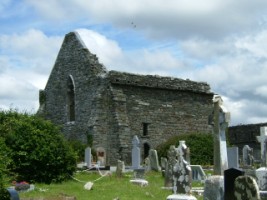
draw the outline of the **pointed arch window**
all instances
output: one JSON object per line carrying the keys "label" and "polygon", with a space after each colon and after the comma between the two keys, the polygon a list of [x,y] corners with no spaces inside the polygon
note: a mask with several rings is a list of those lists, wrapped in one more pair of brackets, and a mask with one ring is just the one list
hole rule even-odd
{"label": "pointed arch window", "polygon": [[70,75],[67,82],[67,111],[68,121],[75,121],[75,89],[74,84],[73,77]]}

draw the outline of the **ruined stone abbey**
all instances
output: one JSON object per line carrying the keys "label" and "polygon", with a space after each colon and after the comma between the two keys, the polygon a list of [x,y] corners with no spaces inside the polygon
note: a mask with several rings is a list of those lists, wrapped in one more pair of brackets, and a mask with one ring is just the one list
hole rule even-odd
{"label": "ruined stone abbey", "polygon": [[89,134],[93,139],[93,147],[103,158],[104,164],[108,165],[115,164],[119,158],[127,163],[131,163],[131,150],[132,146],[131,141],[135,134],[139,137],[141,144],[141,149],[143,158],[147,156],[149,149],[154,148],[174,135],[185,133],[211,133],[211,128],[208,124],[208,118],[212,111],[213,105],[212,100],[213,94],[210,90],[210,86],[206,83],[169,77],[164,77],[153,75],[143,75],[133,74],[115,71],[107,71],[105,67],[99,63],[98,58],[90,52],[76,32],[72,32],[66,35],[47,83],[45,89],[40,91],[40,107],[38,112],[57,124],[62,126],[63,132],[68,139],[78,139],[86,143]]}

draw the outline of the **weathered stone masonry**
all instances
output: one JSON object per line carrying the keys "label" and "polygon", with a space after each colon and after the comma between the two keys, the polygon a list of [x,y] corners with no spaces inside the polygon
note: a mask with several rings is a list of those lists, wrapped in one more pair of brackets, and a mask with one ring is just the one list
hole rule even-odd
{"label": "weathered stone masonry", "polygon": [[260,143],[258,142],[256,137],[260,135],[260,127],[267,126],[267,123],[259,123],[257,124],[245,124],[229,127],[228,132],[228,137],[230,145],[237,146],[239,149],[239,154],[241,158],[242,156],[242,150],[244,146],[245,145],[249,145],[252,149],[253,147],[253,155],[255,159],[256,160],[260,160],[261,154]]}
{"label": "weathered stone masonry", "polygon": [[71,31],[65,38],[46,86],[44,90],[40,92],[40,104],[39,113],[44,115],[49,119],[62,126],[64,134],[70,139],[78,139],[86,142],[87,134],[93,134],[93,148],[98,149],[102,149],[105,153],[106,164],[115,164],[117,159],[121,159],[130,165],[131,159],[131,141],[134,135],[138,135],[142,145],[141,146],[143,157],[147,156],[149,148],[154,148],[172,136],[176,134],[197,132],[210,133],[211,129],[208,125],[208,117],[212,111],[212,102],[213,94],[210,90],[210,86],[206,83],[192,81],[169,77],[164,77],[148,75],[141,75],[111,71],[107,71],[104,66],[99,63],[97,57],[89,52],[77,33]]}

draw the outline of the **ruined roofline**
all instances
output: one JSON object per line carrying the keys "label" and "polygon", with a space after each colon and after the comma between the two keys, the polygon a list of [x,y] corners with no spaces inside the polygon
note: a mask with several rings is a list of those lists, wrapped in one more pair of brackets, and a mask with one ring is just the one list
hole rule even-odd
{"label": "ruined roofline", "polygon": [[[109,80],[112,84],[129,85],[133,86],[153,88],[184,91],[189,91],[197,93],[213,94],[210,90],[210,85],[204,82],[199,82],[171,77],[163,77],[156,75],[141,75],[123,72],[113,71],[109,71],[107,75]],[[74,37],[78,40],[82,47],[84,49],[88,50],[89,54],[93,56],[98,57],[96,55],[91,53],[89,49],[83,40],[81,36],[78,31],[74,31],[67,34],[66,34],[65,38],[69,38]],[[94,61],[100,64],[98,58]],[[102,63],[101,65],[105,68],[105,67]]]}
{"label": "ruined roofline", "polygon": [[109,70],[108,77],[109,81],[113,84],[124,85],[153,88],[164,89],[172,90],[189,91],[199,93],[213,94],[210,90],[210,85],[204,82],[199,82],[177,78],[171,77],[166,77],[155,75],[141,75],[123,72],[113,71],[114,70],[110,71]]}
{"label": "ruined roofline", "polygon": [[249,127],[258,126],[259,127],[263,126],[267,126],[267,122],[260,122],[262,123],[257,123],[243,124],[239,124],[228,127],[230,128],[234,128],[245,127]]}

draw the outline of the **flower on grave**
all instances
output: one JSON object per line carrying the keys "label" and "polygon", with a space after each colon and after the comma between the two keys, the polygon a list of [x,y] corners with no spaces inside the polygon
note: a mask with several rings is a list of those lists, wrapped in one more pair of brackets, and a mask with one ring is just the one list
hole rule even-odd
{"label": "flower on grave", "polygon": [[29,183],[25,181],[19,182],[14,181],[11,183],[15,186],[15,190],[19,191],[28,190],[30,188],[30,184]]}

